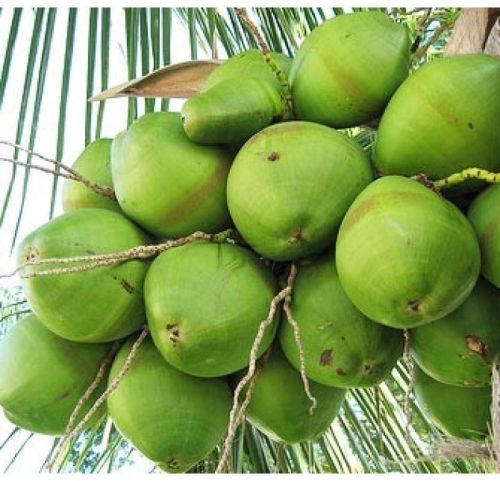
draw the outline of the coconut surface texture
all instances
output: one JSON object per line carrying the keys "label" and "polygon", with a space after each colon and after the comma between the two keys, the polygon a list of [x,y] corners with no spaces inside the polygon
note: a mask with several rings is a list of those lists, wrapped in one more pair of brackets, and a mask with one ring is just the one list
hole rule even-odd
{"label": "coconut surface texture", "polygon": [[338,128],[354,126],[376,118],[382,113],[391,96],[408,74],[410,53],[410,38],[405,26],[396,24],[386,14],[379,12],[359,12],[351,14],[338,16],[321,24],[304,41],[293,60],[290,76],[295,113],[297,118],[316,122]]}
{"label": "coconut surface texture", "polygon": [[[217,84],[226,80],[231,79],[238,81],[243,78],[257,78],[270,84],[279,90],[282,87],[279,82],[276,74],[267,63],[261,50],[255,49],[250,49],[230,58],[212,72],[205,81],[202,88],[202,92],[206,92]],[[271,52],[270,54],[273,61],[284,75],[288,76],[292,62],[292,59],[285,55],[277,52]]]}
{"label": "coconut surface texture", "polygon": [[499,289],[500,287],[500,185],[492,185],[479,194],[475,199],[471,205],[468,212],[468,217],[472,224],[478,237],[481,249],[482,261],[481,271],[484,276]]}
{"label": "coconut surface texture", "polygon": [[[113,188],[111,169],[111,151],[112,139],[105,138],[101,138],[89,144],[75,161],[72,166],[72,168],[89,180],[103,186]],[[120,206],[117,202],[98,194],[79,182],[67,179],[64,179],[62,194],[63,211],[66,212],[81,208],[99,208],[108,209],[121,212]]]}
{"label": "coconut surface texture", "polygon": [[415,368],[415,394],[417,402],[436,425],[447,434],[454,437],[481,441],[488,435],[488,426],[491,422],[490,408],[491,402],[491,387],[482,388],[460,387],[441,383],[426,375],[422,370]]}
{"label": "coconut surface texture", "polygon": [[[271,123],[289,115],[285,110],[285,102],[283,96],[283,87],[261,51],[253,49],[232,57],[212,72],[205,82],[201,93],[187,100],[182,108],[182,121],[186,134],[192,141],[203,144],[223,144],[238,143],[245,140]],[[291,58],[271,51],[270,56],[275,66],[286,76],[291,64]]]}
{"label": "coconut surface texture", "polygon": [[395,328],[407,328],[419,326],[441,318],[458,308],[466,299],[475,285],[480,269],[480,254],[478,242],[471,226],[466,217],[451,203],[415,180],[397,176],[388,176],[376,180],[361,193],[347,212],[339,232],[336,249],[336,261],[340,281],[348,296],[358,309],[372,320]]}
{"label": "coconut surface texture", "polygon": [[368,157],[355,141],[329,127],[309,122],[298,121],[279,124],[268,127],[251,138],[242,148],[236,157],[229,174],[227,189],[228,203],[231,216],[239,232],[255,251],[267,258],[279,261],[291,260],[317,253],[334,243],[336,232],[346,211],[355,198],[372,179],[372,172]]}
{"label": "coconut surface texture", "polygon": [[187,136],[194,142],[202,144],[237,143],[245,140],[268,125],[284,116],[285,104],[279,91],[274,85],[261,79],[251,77],[231,78],[220,82],[206,92],[188,99],[182,108],[182,123]]}
{"label": "coconut surface texture", "polygon": [[[107,267],[102,267],[78,273],[50,275],[23,279],[24,292],[34,312],[47,328],[64,338],[81,342],[102,342],[122,338],[138,329],[145,321],[143,294],[143,283],[149,262],[142,260],[130,260]],[[17,261],[19,265],[31,260],[113,253],[149,243],[147,236],[124,216],[110,210],[81,208],[62,215],[41,226],[25,238],[18,250]],[[27,267],[24,271],[27,275],[49,269],[67,267],[67,265],[49,264]]]}
{"label": "coconut surface texture", "polygon": [[162,237],[178,237],[187,235],[199,230],[214,233],[228,227],[229,217],[226,201],[226,182],[231,160],[229,153],[221,147],[209,146],[202,146],[192,143],[185,134],[180,119],[180,114],[171,112],[157,112],[147,114],[135,121],[127,130],[117,135],[112,146],[112,176],[118,201],[123,211],[132,219],[152,234]]}
{"label": "coconut surface texture", "polygon": [[[261,321],[267,318],[271,302],[276,290],[276,284],[272,275],[253,253],[246,249],[235,245],[197,242],[163,252],[153,263],[146,277],[145,288],[146,310],[151,333],[156,346],[167,361],[179,370],[196,376],[207,377],[221,376],[238,371],[249,364],[249,353]],[[280,318],[277,314],[273,327],[268,328],[262,342],[259,353],[263,353],[272,342]]]}
{"label": "coconut surface texture", "polygon": [[[151,340],[147,339],[140,347],[130,369],[118,387],[108,398],[108,407],[110,416],[121,433],[142,453],[165,471],[183,473],[207,456],[215,447],[227,428],[232,400],[231,391],[224,379],[206,379],[190,376],[175,369],[162,358]],[[116,375],[130,352],[132,341],[128,341],[120,350],[113,364],[110,375],[110,381]]]}
{"label": "coconut surface texture", "polygon": [[311,416],[310,412],[311,402],[305,393],[300,373],[288,363],[280,348],[277,344],[272,347],[270,356],[258,376],[247,412],[248,419],[263,432],[276,441],[291,444],[313,439],[322,434],[331,424],[338,413],[346,394],[346,390],[325,386],[309,380],[311,393],[316,398],[317,404]]}
{"label": "coconut surface texture", "polygon": [[486,281],[480,278],[468,299],[456,310],[444,318],[424,326],[414,329],[411,334],[412,346],[412,355],[422,370],[435,379],[444,383],[462,386],[481,387],[490,385],[491,379],[492,362],[500,352],[500,291]]}
{"label": "coconut surface texture", "polygon": [[[98,369],[110,346],[106,344],[81,344],[62,339],[51,332],[32,314],[16,323],[0,341],[0,403],[6,416],[12,423],[29,431],[51,435],[62,435],[77,403],[97,375]],[[103,382],[84,405],[76,422],[81,420],[105,388],[105,382]],[[98,421],[106,412],[104,404],[89,421],[87,427]]]}
{"label": "coconut surface texture", "polygon": [[[306,374],[312,380],[329,386],[346,387],[367,387],[377,385],[389,375],[403,351],[403,333],[399,330],[388,328],[370,320],[361,313],[348,298],[341,286],[332,256],[328,255],[312,264],[301,267],[295,283],[293,298],[293,317],[299,326],[306,366]],[[300,360],[291,325],[283,320],[280,330],[280,341],[286,356],[296,369],[300,369]]]}
{"label": "coconut surface texture", "polygon": [[485,55],[460,55],[432,61],[420,68],[405,81],[393,96],[381,119],[375,150],[375,165],[377,170],[384,174],[415,175],[423,173],[435,180],[470,167],[478,167],[498,172],[500,168],[500,59]]}

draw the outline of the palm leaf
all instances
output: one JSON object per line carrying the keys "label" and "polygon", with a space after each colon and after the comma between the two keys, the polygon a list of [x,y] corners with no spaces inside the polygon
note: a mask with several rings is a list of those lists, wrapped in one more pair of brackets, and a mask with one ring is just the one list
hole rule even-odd
{"label": "palm leaf", "polygon": [[[101,76],[101,83],[100,87],[102,92],[108,88],[109,73],[109,61],[110,39],[110,8],[106,8],[102,10],[101,23],[101,64],[100,68]],[[102,125],[104,116],[105,102],[101,101],[98,108],[97,121],[95,134],[95,138],[99,139],[101,135]],[[64,87],[62,91],[65,91]]]}
{"label": "palm leaf", "polygon": [[[77,9],[71,8],[68,13],[65,56],[64,59],[64,67],[62,77],[62,84],[60,97],[59,117],[57,135],[56,162],[61,163],[64,148],[64,144],[66,128],[66,121],[67,105],[70,81],[70,77],[72,69],[74,40],[75,36],[77,13]],[[50,212],[49,217],[52,218],[54,214],[56,196],[59,178],[58,176],[53,176],[52,193],[50,203]],[[56,166],[56,172],[60,171]]]}
{"label": "palm leaf", "polygon": [[99,10],[96,8],[91,8],[89,17],[88,26],[87,73],[86,95],[85,104],[85,145],[89,144],[92,139],[92,118],[93,104],[86,101],[92,94],[94,90],[94,83],[95,73],[97,42],[98,22]]}
{"label": "palm leaf", "polygon": [[16,8],[13,13],[11,25],[9,35],[5,49],[4,60],[0,80],[0,108],[1,108],[3,100],[5,90],[7,85],[7,81],[9,77],[10,68],[15,44],[19,28],[20,18],[21,20],[22,8]]}
{"label": "palm leaf", "polygon": [[[43,19],[45,10],[40,8],[36,9],[27,64],[23,89],[18,117],[17,128],[15,139],[15,143],[20,144],[24,130],[25,121],[28,105],[29,96],[31,91],[31,86],[34,74],[35,62],[38,51]],[[13,165],[11,174],[0,218],[0,228],[2,227],[10,200],[17,170],[15,165]],[[16,149],[14,153],[14,159],[18,159],[18,150]]]}

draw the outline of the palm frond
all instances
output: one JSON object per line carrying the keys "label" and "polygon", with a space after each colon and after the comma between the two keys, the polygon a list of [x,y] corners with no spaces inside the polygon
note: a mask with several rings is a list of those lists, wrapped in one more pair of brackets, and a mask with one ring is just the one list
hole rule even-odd
{"label": "palm frond", "polygon": [[[18,117],[17,128],[15,139],[15,143],[19,144],[22,140],[26,115],[28,106],[28,102],[35,69],[35,62],[39,47],[39,40],[41,33],[42,25],[45,12],[42,8],[36,10],[32,31],[31,41],[27,63],[23,89]],[[3,224],[6,213],[11,197],[17,170],[16,166],[13,165],[3,206],[0,218],[0,228]],[[18,158],[17,148],[13,154],[14,160]]]}
{"label": "palm frond", "polygon": [[0,108],[1,108],[5,91],[9,77],[10,68],[15,45],[19,27],[22,12],[22,8],[16,8],[13,13],[9,35],[5,49],[4,60],[0,80]]}
{"label": "palm frond", "polygon": [[[107,89],[109,80],[109,61],[110,39],[110,20],[111,20],[109,7],[102,10],[101,23],[101,62],[100,66],[101,80],[100,88],[102,92]],[[99,102],[96,127],[95,134],[95,138],[98,139],[101,137],[102,126],[104,115],[105,101]],[[66,89],[62,89],[63,93]],[[66,62],[65,67],[66,69]]]}
{"label": "palm frond", "polygon": [[[68,102],[68,96],[72,67],[77,15],[77,8],[71,8],[68,13],[64,67],[62,75],[62,83],[60,96],[59,113],[58,128],[57,132],[56,162],[60,163],[63,155],[66,129],[66,118]],[[49,217],[52,218],[54,214],[58,183],[59,179],[57,175],[53,177],[52,192],[50,202],[50,210]],[[56,172],[60,171],[56,166]]]}
{"label": "palm frond", "polygon": [[[33,150],[38,130],[38,128],[42,101],[44,97],[44,90],[47,71],[52,42],[56,16],[56,8],[49,8],[46,20],[44,38],[37,78],[37,84],[35,94],[35,98],[31,123],[30,134],[28,144],[28,149]],[[28,192],[28,186],[30,171],[28,167],[24,173],[24,178],[22,191],[21,204],[19,210],[18,218],[14,230],[12,245],[13,250],[17,238],[24,210],[25,203]],[[28,153],[27,163],[30,164],[33,157]]]}

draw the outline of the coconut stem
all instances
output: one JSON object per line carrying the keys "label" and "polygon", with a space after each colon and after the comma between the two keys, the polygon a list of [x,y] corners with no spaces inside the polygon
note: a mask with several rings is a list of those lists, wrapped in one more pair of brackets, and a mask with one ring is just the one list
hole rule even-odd
{"label": "coconut stem", "polygon": [[51,264],[64,265],[79,263],[84,263],[76,266],[53,268],[43,270],[30,272],[21,276],[21,278],[27,278],[67,274],[78,273],[112,265],[129,260],[136,259],[144,259],[152,257],[174,247],[178,247],[199,240],[221,243],[229,240],[235,234],[231,228],[216,234],[209,234],[199,231],[193,233],[188,236],[179,238],[175,240],[170,240],[160,244],[146,245],[136,246],[125,250],[107,254],[97,254],[59,258],[31,259],[22,264],[9,274],[0,275],[0,278],[4,278],[11,277],[28,267]]}
{"label": "coconut stem", "polygon": [[[61,163],[47,157],[32,150],[26,148],[18,144],[7,141],[0,140],[0,145],[5,145],[22,151],[30,155],[52,164],[57,168],[53,170],[14,159],[10,159],[1,157],[0,160],[12,163],[21,166],[34,169],[81,183],[96,193],[108,198],[113,201],[117,200],[113,189],[107,186],[104,186],[89,180],[75,170]],[[61,169],[65,172],[60,172],[58,169]]]}
{"label": "coconut stem", "polygon": [[[244,418],[245,412],[251,399],[257,366],[257,359],[259,350],[267,328],[274,322],[277,309],[281,302],[291,295],[296,274],[296,268],[294,270],[292,265],[286,286],[272,299],[267,317],[260,324],[249,355],[249,364],[247,372],[239,382],[235,389],[233,396],[233,404],[231,409],[227,434],[223,444],[223,450],[217,467],[215,473],[222,473],[226,468],[230,454],[231,448],[235,438],[237,430]],[[250,385],[246,392],[245,398],[240,407],[239,401],[241,393],[250,382]]]}
{"label": "coconut stem", "polygon": [[457,173],[455,173],[447,177],[433,182],[435,186],[439,189],[445,189],[459,184],[465,181],[470,179],[474,179],[481,180],[488,183],[496,184],[500,183],[500,173],[494,173],[483,169],[475,168],[469,168]]}
{"label": "coconut stem", "polygon": [[415,371],[410,352],[411,338],[409,329],[404,329],[404,347],[403,356],[404,362],[408,371],[409,381],[405,394],[404,401],[404,413],[406,418],[405,429],[405,435],[408,443],[411,444],[412,440],[410,430],[413,415],[411,407],[411,396],[412,396],[415,384]]}
{"label": "coconut stem", "polygon": [[[306,366],[305,357],[300,334],[300,329],[298,323],[294,320],[291,306],[292,302],[292,296],[290,293],[285,299],[283,307],[288,323],[292,326],[294,335],[295,343],[297,347],[299,355],[300,371],[305,393],[311,402],[310,410],[309,411],[312,416],[317,405],[317,401],[310,391],[309,381],[306,375]],[[297,265],[292,264],[290,273],[287,285],[291,287],[291,292],[293,292],[293,287],[298,271]]]}
{"label": "coconut stem", "polygon": [[262,52],[266,62],[275,75],[282,89],[284,98],[284,108],[285,112],[291,112],[293,103],[290,86],[287,78],[273,59],[269,48],[256,25],[249,17],[244,8],[235,8],[234,10],[242,22],[242,23],[246,25],[254,37]]}
{"label": "coconut stem", "polygon": [[[60,456],[61,452],[64,450],[71,439],[80,434],[88,422],[94,415],[100,407],[117,388],[128,372],[135,358],[140,347],[148,334],[148,329],[146,326],[134,342],[128,355],[122,367],[113,379],[112,379],[104,393],[98,398],[90,409],[78,424],[70,429],[68,429],[70,423],[68,423],[67,431],[60,442],[54,455],[48,466],[48,471],[51,472],[55,463]],[[72,422],[74,412],[69,420]],[[110,363],[112,356],[108,354]],[[92,387],[94,383],[87,389],[89,390]],[[105,366],[102,370],[104,375]],[[99,369],[99,375],[102,369]],[[76,406],[80,404],[81,399]],[[98,385],[100,381],[96,383]]]}
{"label": "coconut stem", "polygon": [[228,472],[231,471],[231,465],[230,458],[231,448],[234,442],[238,428],[244,420],[245,414],[253,394],[260,370],[258,367],[248,384],[248,388],[246,390],[244,400],[235,416],[234,421],[228,428],[228,432],[223,444],[223,451],[216,470],[216,473]]}
{"label": "coconut stem", "polygon": [[85,404],[99,386],[106,373],[108,367],[111,363],[117,351],[120,346],[120,342],[115,342],[101,363],[96,376],[92,383],[88,387],[86,391],[79,400],[70,417],[66,428],[65,435],[68,435],[72,430],[76,422],[79,413]]}
{"label": "coconut stem", "polygon": [[52,174],[52,175],[65,178],[69,180],[75,180],[75,178],[70,174],[63,172],[54,171],[54,170],[33,164],[29,164],[25,162],[18,160],[4,157],[0,157],[0,161],[4,162],[8,162],[19,166],[26,167],[43,172]]}

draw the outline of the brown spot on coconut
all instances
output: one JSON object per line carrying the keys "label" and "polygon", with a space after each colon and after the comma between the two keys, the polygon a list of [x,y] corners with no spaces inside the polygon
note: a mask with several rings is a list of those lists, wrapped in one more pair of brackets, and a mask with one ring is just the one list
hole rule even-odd
{"label": "brown spot on coconut", "polygon": [[[346,387],[364,387],[375,386],[387,377],[403,352],[403,337],[401,331],[389,328],[373,322],[356,309],[341,286],[334,262],[329,254],[312,263],[302,266],[297,277],[293,297],[294,318],[299,326],[305,360],[306,374],[309,379],[329,386]],[[297,370],[300,365],[299,353],[295,343],[293,331],[289,325],[282,323],[280,331],[280,343],[287,358]],[[374,369],[370,374],[364,367],[368,364]],[[332,319],[336,320],[333,328],[323,328],[332,324]]]}
{"label": "brown spot on coconut", "polygon": [[[58,264],[45,264],[29,266],[24,269],[23,287],[27,298],[41,322],[61,337],[79,342],[105,342],[125,337],[139,328],[145,321],[144,304],[142,288],[137,287],[132,291],[129,286],[142,286],[148,265],[146,260],[133,260],[119,265],[110,265],[82,272],[35,277],[38,272],[62,266]],[[105,209],[81,208],[66,213],[49,221],[27,236],[20,246],[18,252],[18,265],[23,264],[28,253],[36,249],[40,260],[51,258],[70,258],[76,256],[84,256],[89,253],[107,254],[150,243],[148,237],[132,222],[117,212]],[[126,275],[127,285],[121,284]]]}
{"label": "brown spot on coconut", "polygon": [[[251,348],[260,323],[266,317],[277,287],[275,280],[270,272],[251,251],[239,246],[228,244],[217,244],[201,241],[166,251],[154,260],[148,272],[144,287],[147,316],[152,337],[159,351],[172,366],[191,375],[206,377],[223,376],[237,371],[247,365]],[[277,315],[273,326],[266,330],[259,352],[259,356],[269,347],[275,335],[278,319]],[[182,320],[181,331],[177,325]]]}
{"label": "brown spot on coconut", "polygon": [[327,349],[322,352],[321,355],[319,363],[322,366],[328,366],[332,364],[332,358],[333,360],[332,353],[332,349]]}
{"label": "brown spot on coconut", "polygon": [[498,318],[498,308],[500,304],[500,291],[481,277],[469,297],[459,308],[440,320],[412,330],[412,356],[424,372],[439,381],[456,386],[489,386],[491,382],[491,362],[500,352],[500,322]]}

